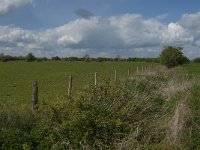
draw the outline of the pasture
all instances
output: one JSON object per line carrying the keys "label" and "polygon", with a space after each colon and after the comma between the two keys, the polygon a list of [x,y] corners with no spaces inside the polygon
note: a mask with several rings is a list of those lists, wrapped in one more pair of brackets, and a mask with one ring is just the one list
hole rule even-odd
{"label": "pasture", "polygon": [[136,73],[136,67],[138,66],[145,65],[145,63],[139,62],[79,62],[53,61],[35,62],[31,62],[17,61],[15,62],[5,62],[7,63],[0,62],[0,101],[12,101],[17,102],[30,103],[32,98],[32,85],[35,80],[37,80],[39,85],[39,99],[47,101],[57,98],[61,97],[66,96],[67,92],[69,76],[72,75],[73,77],[73,91],[75,94],[77,90],[81,91],[84,87],[94,83],[94,73],[97,72],[98,74],[98,82],[102,82],[104,77],[110,78],[110,80],[114,80],[114,74],[115,68],[117,71],[118,78],[124,79],[123,78],[127,77],[128,68],[130,68],[131,73],[134,74]]}
{"label": "pasture", "polygon": [[200,75],[200,63],[190,63],[192,64],[187,64],[183,65],[183,67],[186,71],[186,72],[190,73],[188,74]]}

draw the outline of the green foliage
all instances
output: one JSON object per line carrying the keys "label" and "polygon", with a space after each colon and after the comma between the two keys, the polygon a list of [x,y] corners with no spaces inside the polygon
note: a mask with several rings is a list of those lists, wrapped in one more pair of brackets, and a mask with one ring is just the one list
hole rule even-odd
{"label": "green foliage", "polygon": [[76,56],[68,57],[62,57],[54,56],[50,59],[46,57],[36,57],[31,54],[33,53],[29,53],[28,56],[15,56],[5,55],[2,53],[0,53],[0,61],[4,62],[13,61],[24,60],[28,61],[32,61],[37,60],[38,62],[51,60],[56,61],[62,60],[65,61],[87,61],[85,62],[94,61],[98,62],[109,61],[122,61],[127,62],[125,61],[140,62],[150,62],[159,63],[159,58],[140,58],[134,57],[124,58],[120,58],[120,56],[116,57],[118,58],[101,57],[93,58],[89,56],[89,54],[84,55],[86,56],[80,57],[74,57]]}
{"label": "green foliage", "polygon": [[89,54],[85,54],[85,56],[83,56],[84,61],[89,62],[90,61],[90,57]]}
{"label": "green foliage", "polygon": [[[11,115],[10,121],[18,117],[18,121],[12,121],[10,122],[5,120],[1,125],[4,130],[1,131],[0,140],[1,138],[0,149],[8,149],[12,147],[15,149],[61,149],[116,149],[118,145],[116,145],[130,134],[130,133],[135,131],[137,127],[137,123],[141,120],[145,120],[150,117],[154,116],[155,113],[159,114],[160,109],[164,105],[163,98],[157,95],[155,92],[159,87],[151,84],[151,81],[156,80],[152,77],[141,80],[127,80],[125,83],[121,82],[113,83],[109,78],[105,78],[103,82],[96,87],[92,85],[88,87],[81,93],[74,97],[73,101],[66,101],[66,98],[57,102],[45,103],[40,104],[39,110],[32,115],[32,112],[28,112],[29,107],[22,109],[21,107]],[[147,132],[149,131],[145,130],[140,137],[140,140],[145,141]],[[1,110],[3,114],[6,113],[4,106]],[[148,96],[152,97],[150,99],[143,98]],[[161,140],[161,136],[157,136],[160,140]],[[137,88],[141,86],[142,84],[142,89]],[[148,92],[144,91],[148,88]],[[15,110],[10,108],[10,111]],[[3,116],[1,111],[0,116]]]}
{"label": "green foliage", "polygon": [[54,57],[52,57],[51,60],[57,61],[61,60],[60,57],[56,56]]}
{"label": "green foliage", "polygon": [[196,58],[192,61],[195,63],[200,63],[200,57]]}
{"label": "green foliage", "polygon": [[181,47],[177,47],[167,46],[168,47],[164,47],[160,55],[160,59],[161,63],[169,68],[175,67],[176,66],[181,65],[185,63],[188,63],[189,61],[189,59],[183,55],[182,50],[181,52],[182,48]]}
{"label": "green foliage", "polygon": [[[184,91],[178,93],[168,101],[162,94],[162,88],[167,87],[172,80],[178,82],[182,81],[181,74],[177,68],[163,71],[160,67],[156,72],[152,72],[147,75],[135,76],[114,82],[109,76],[113,74],[112,69],[110,74],[106,67],[110,69],[111,67],[109,63],[95,64],[85,62],[83,66],[89,70],[97,68],[100,70],[102,66],[102,73],[107,71],[108,77],[103,78],[96,87],[92,82],[77,94],[73,93],[73,99],[68,100],[65,93],[65,85],[63,93],[59,93],[56,97],[44,97],[43,94],[40,98],[39,108],[34,113],[31,109],[30,99],[27,103],[27,101],[30,97],[23,101],[19,102],[20,98],[14,101],[9,100],[4,102],[0,102],[0,149],[22,149],[26,150],[33,149],[43,150],[48,149],[153,149],[199,149],[200,142],[199,139],[199,99],[199,86],[192,88],[191,96],[187,103],[190,110],[190,115],[187,119],[183,129],[183,133],[179,138],[181,143],[171,143],[168,139],[170,122],[173,117],[178,102],[185,98],[188,93]],[[32,68],[40,66],[42,70],[37,70],[44,76],[46,80],[48,79],[42,71],[47,70],[52,73],[51,80],[54,75],[57,78],[63,75],[57,72],[63,72],[63,67],[70,68],[68,67],[76,68],[74,62],[69,64],[58,62],[46,62],[46,68],[44,62],[40,63],[36,62],[32,63]],[[117,65],[126,70],[129,65],[118,62]],[[40,94],[45,91],[41,90],[47,85],[41,83]],[[23,63],[23,67],[19,70],[26,68],[24,64],[28,65],[27,68],[30,68],[30,63]],[[78,71],[85,72],[78,66],[78,70],[73,70],[79,73]],[[55,83],[53,89],[47,89],[51,92],[56,89]],[[3,63],[6,67],[10,63]],[[60,87],[63,83],[63,79],[61,81]],[[62,89],[59,89],[56,93]]]}
{"label": "green foliage", "polygon": [[31,144],[31,142],[28,134],[27,133],[22,131],[23,130],[15,129],[9,129],[7,130],[2,132],[3,136],[1,140],[0,144],[1,142],[0,149],[6,149],[4,150],[8,149],[10,150],[23,149],[27,149],[25,150],[29,149],[29,144]]}
{"label": "green foliage", "polygon": [[189,99],[188,104],[190,110],[190,114],[187,119],[186,123],[186,127],[184,131],[184,137],[187,137],[183,139],[183,143],[184,143],[186,147],[189,147],[189,149],[200,149],[200,127],[199,129],[200,122],[200,118],[199,114],[200,110],[200,100],[199,102],[200,94],[200,86],[198,85],[196,85],[192,90],[192,97]]}
{"label": "green foliage", "polygon": [[126,60],[129,61],[133,61],[137,62],[138,61],[150,63],[160,63],[160,59],[158,58],[143,58],[131,57],[133,58],[130,57]]}
{"label": "green foliage", "polygon": [[22,60],[26,59],[22,56],[17,56],[19,57],[15,56],[12,56],[8,55],[0,54],[0,61],[4,62],[13,61]]}
{"label": "green foliage", "polygon": [[29,62],[35,61],[36,59],[36,57],[31,53],[29,53],[26,57],[26,61]]}

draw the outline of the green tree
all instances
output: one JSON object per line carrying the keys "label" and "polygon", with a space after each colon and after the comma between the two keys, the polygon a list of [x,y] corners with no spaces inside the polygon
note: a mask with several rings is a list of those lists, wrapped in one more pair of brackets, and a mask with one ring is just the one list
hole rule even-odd
{"label": "green tree", "polygon": [[193,62],[196,63],[200,63],[200,57],[198,57],[194,59]]}
{"label": "green tree", "polygon": [[83,59],[87,62],[91,61],[90,60],[90,58],[89,54],[85,54],[83,57]]}
{"label": "green tree", "polygon": [[36,59],[36,57],[31,53],[29,53],[26,57],[26,61],[31,62],[31,61],[35,61]]}
{"label": "green tree", "polygon": [[51,57],[51,60],[57,61],[61,60],[61,58],[57,56],[53,57]]}
{"label": "green tree", "polygon": [[181,65],[185,63],[188,63],[189,61],[189,59],[185,56],[183,55],[182,50],[184,48],[179,47],[168,46],[164,47],[160,55],[160,59],[161,63],[169,68],[175,67],[176,66]]}

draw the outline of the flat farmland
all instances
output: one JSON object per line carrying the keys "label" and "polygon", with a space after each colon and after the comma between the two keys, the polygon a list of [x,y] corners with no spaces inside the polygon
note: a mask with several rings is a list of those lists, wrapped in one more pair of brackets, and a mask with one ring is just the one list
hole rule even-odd
{"label": "flat farmland", "polygon": [[68,81],[70,75],[74,76],[73,77],[73,94],[81,90],[86,86],[94,83],[94,73],[97,72],[98,74],[98,82],[101,82],[105,77],[111,79],[109,80],[114,80],[114,73],[116,68],[118,77],[122,79],[126,77],[127,75],[128,68],[130,68],[130,74],[136,73],[137,66],[145,65],[145,63],[139,62],[77,62],[55,61],[33,62],[16,61],[18,62],[0,62],[0,101],[3,102],[8,101],[17,102],[30,103],[32,98],[32,85],[34,81],[38,80],[39,90],[39,99],[42,100],[48,101],[53,99],[62,97],[67,95]]}
{"label": "flat farmland", "polygon": [[182,67],[188,72],[188,73],[196,75],[200,75],[200,63],[190,63],[192,64],[187,64]]}

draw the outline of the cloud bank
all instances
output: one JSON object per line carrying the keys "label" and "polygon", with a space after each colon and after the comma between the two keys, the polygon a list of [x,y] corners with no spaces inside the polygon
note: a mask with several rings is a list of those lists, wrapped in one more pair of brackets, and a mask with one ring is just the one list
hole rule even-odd
{"label": "cloud bank", "polygon": [[4,15],[10,11],[10,10],[18,8],[23,6],[27,4],[32,2],[32,0],[0,0],[0,16],[3,15]]}
{"label": "cloud bank", "polygon": [[0,26],[0,53],[15,55],[24,55],[31,52],[38,56],[46,56],[50,57],[56,55],[64,57],[75,56],[82,56],[87,53],[94,57],[98,56],[113,57],[120,55],[124,57],[154,57],[158,56],[163,46],[168,45],[180,46],[184,47],[184,52],[188,57],[193,58],[200,55],[200,12],[193,14],[184,14],[178,21],[167,24],[162,23],[159,18],[144,19],[142,15],[138,14],[126,14],[118,16],[112,16],[107,18],[92,16],[88,19],[83,18],[72,21],[62,26],[42,31],[35,31],[23,30],[23,29],[10,26]]}

